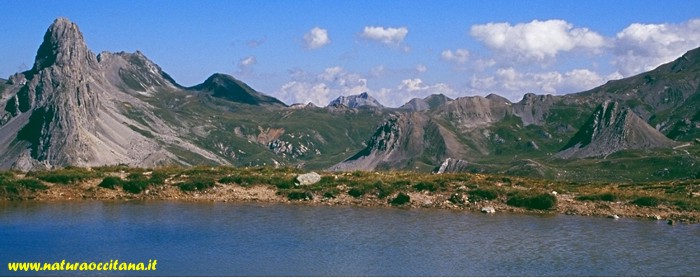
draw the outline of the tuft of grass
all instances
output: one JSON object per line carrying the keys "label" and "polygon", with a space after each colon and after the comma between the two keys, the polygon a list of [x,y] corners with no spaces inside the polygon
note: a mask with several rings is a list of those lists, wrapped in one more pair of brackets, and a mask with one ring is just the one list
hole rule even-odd
{"label": "tuft of grass", "polygon": [[52,183],[63,184],[71,184],[84,181],[90,179],[97,178],[101,176],[99,172],[87,170],[87,169],[71,167],[67,167],[67,168],[50,171],[43,171],[31,172],[27,173],[27,176],[36,178],[43,181]]}
{"label": "tuft of grass", "polygon": [[365,193],[363,189],[359,187],[352,187],[348,192],[349,195],[353,197],[358,198],[364,195]]}
{"label": "tuft of grass", "polygon": [[519,207],[523,207],[528,209],[532,209],[547,210],[555,208],[557,203],[557,200],[555,196],[547,193],[532,195],[521,193],[516,193],[511,195],[508,199],[506,204],[512,206]]}
{"label": "tuft of grass", "polygon": [[401,192],[397,194],[397,196],[389,201],[390,204],[395,206],[402,205],[409,203],[410,203],[410,196],[402,192]]}
{"label": "tuft of grass", "polygon": [[151,183],[147,180],[143,179],[138,179],[134,180],[129,180],[122,183],[122,188],[127,192],[135,194],[138,194],[145,190],[150,184]]}
{"label": "tuft of grass", "polygon": [[438,188],[435,183],[431,182],[423,181],[413,186],[414,189],[419,191],[423,191],[426,190],[432,192],[438,191],[437,190]]}
{"label": "tuft of grass", "polygon": [[215,181],[211,179],[206,179],[200,178],[198,179],[193,179],[186,181],[178,183],[177,185],[181,190],[186,191],[201,191],[212,187],[215,185]]}
{"label": "tuft of grass", "polygon": [[287,196],[289,200],[313,200],[313,195],[311,192],[307,191],[293,191],[289,193],[288,194]]}
{"label": "tuft of grass", "polygon": [[640,197],[632,201],[632,204],[643,207],[654,207],[658,206],[661,202],[659,198],[650,196],[646,196],[644,197]]}
{"label": "tuft of grass", "polygon": [[468,192],[470,199],[475,201],[477,202],[483,200],[493,200],[497,199],[499,195],[498,191],[490,189],[475,189],[468,191]]}
{"label": "tuft of grass", "polygon": [[584,195],[576,197],[576,200],[583,201],[603,201],[614,202],[619,200],[619,196],[613,193],[600,193],[602,194],[598,194]]}
{"label": "tuft of grass", "polygon": [[15,181],[15,183],[19,186],[23,187],[32,191],[49,189],[49,188],[40,181],[36,179],[30,178],[26,178],[24,179],[20,179]]}
{"label": "tuft of grass", "polygon": [[111,189],[115,189],[116,186],[120,186],[123,184],[123,180],[121,178],[113,176],[107,176],[109,177],[105,177],[100,184],[97,185],[100,187]]}

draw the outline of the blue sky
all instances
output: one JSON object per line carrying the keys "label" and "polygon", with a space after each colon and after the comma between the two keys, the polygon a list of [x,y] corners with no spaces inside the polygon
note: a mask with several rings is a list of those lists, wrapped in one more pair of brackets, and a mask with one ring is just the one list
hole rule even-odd
{"label": "blue sky", "polygon": [[0,25],[4,38],[0,47],[0,76],[5,77],[30,67],[46,29],[56,17],[67,17],[79,25],[91,50],[96,53],[103,51],[141,51],[184,86],[192,86],[202,82],[210,75],[217,72],[230,74],[262,92],[279,98],[288,104],[311,101],[318,105],[324,105],[337,96],[368,92],[385,105],[398,106],[414,97],[424,97],[433,93],[443,93],[452,97],[496,93],[517,102],[527,91],[539,94],[565,94],[592,88],[611,79],[617,79],[648,70],[676,58],[691,49],[700,47],[700,1],[470,1],[424,0],[387,1],[249,1],[3,1]]}

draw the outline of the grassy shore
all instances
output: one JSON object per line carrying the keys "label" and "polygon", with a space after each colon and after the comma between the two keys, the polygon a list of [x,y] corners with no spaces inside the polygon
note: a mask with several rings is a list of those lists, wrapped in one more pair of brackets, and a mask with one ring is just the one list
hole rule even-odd
{"label": "grassy shore", "polygon": [[321,181],[310,185],[299,185],[296,179],[303,171],[287,168],[246,168],[198,166],[189,168],[169,167],[150,169],[120,167],[72,168],[24,173],[16,172],[0,172],[0,200],[125,200],[134,199],[193,200],[222,202],[237,201],[250,201],[280,203],[292,202],[309,204],[410,207],[421,207],[479,211],[488,205],[498,212],[558,213],[610,217],[631,217],[670,220],[675,222],[700,223],[700,180],[678,180],[648,183],[580,183],[544,180],[520,177],[478,174],[430,174],[400,171],[380,172],[321,172]]}

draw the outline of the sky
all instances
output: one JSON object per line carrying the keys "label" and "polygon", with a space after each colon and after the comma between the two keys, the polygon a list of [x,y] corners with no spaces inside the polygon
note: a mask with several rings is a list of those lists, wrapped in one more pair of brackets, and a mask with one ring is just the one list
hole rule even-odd
{"label": "sky", "polygon": [[562,95],[591,89],[608,81],[635,75],[676,59],[689,50],[700,47],[700,1],[627,1],[557,1],[375,0],[367,1],[311,0],[159,1],[57,1],[3,1],[1,10],[0,77],[4,78],[30,68],[45,31],[55,18],[65,17],[78,24],[90,49],[95,53],[140,50],[183,86],[195,86],[214,73],[230,74],[259,91],[277,98],[288,104],[310,102],[323,107],[338,96],[367,92],[386,106],[397,107],[413,98],[441,93],[453,98],[494,93],[518,102],[525,93]]}

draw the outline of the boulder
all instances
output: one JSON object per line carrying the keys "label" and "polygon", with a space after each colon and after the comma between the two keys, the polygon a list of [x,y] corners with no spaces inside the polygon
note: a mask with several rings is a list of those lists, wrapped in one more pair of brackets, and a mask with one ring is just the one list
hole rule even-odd
{"label": "boulder", "polygon": [[314,184],[320,181],[322,176],[315,172],[311,172],[305,174],[299,175],[296,179],[299,183],[299,185],[309,185]]}
{"label": "boulder", "polygon": [[486,213],[490,213],[488,214],[494,213],[496,212],[495,208],[489,206],[487,207],[483,207],[481,210],[481,212]]}

